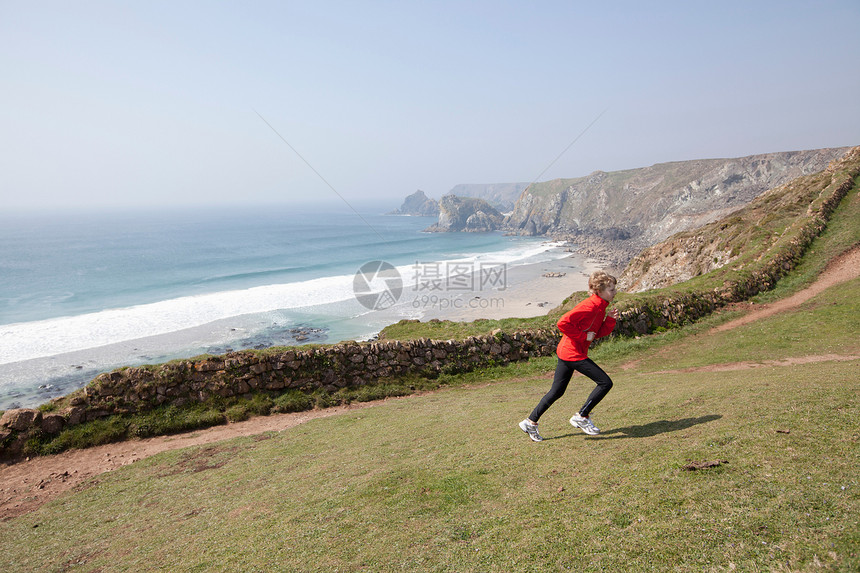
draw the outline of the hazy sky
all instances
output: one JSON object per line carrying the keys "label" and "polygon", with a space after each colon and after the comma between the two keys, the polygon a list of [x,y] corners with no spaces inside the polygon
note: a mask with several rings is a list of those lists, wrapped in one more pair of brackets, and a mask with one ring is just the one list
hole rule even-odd
{"label": "hazy sky", "polygon": [[[259,114],[343,197],[354,204],[369,198],[389,198],[392,209],[417,188],[437,198],[459,183],[527,182],[645,166],[660,162],[860,144],[860,1],[616,2],[539,1],[348,2],[310,1],[0,1],[0,209],[160,205],[339,201],[335,192],[266,125]],[[581,134],[579,138],[549,170],[540,173]]]}

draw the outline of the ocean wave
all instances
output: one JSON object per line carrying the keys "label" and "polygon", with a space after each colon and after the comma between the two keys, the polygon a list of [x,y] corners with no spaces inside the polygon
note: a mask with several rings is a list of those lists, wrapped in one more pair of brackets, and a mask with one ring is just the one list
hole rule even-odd
{"label": "ocean wave", "polygon": [[[300,267],[292,266],[290,267],[282,267],[245,272],[209,276],[193,281],[197,284],[203,284],[227,282],[239,280],[258,279],[283,275],[299,271],[304,271],[313,270],[313,266]],[[321,264],[317,268],[323,268],[326,266]]]}

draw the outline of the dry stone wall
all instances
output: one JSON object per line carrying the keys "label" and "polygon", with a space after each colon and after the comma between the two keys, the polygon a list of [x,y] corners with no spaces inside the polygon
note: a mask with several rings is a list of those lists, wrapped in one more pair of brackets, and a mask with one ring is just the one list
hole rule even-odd
{"label": "dry stone wall", "polygon": [[263,352],[243,351],[152,366],[126,368],[99,375],[83,389],[58,402],[69,403],[62,411],[46,414],[37,409],[16,409],[5,412],[0,420],[0,457],[16,455],[34,432],[54,435],[66,427],[112,415],[144,412],[165,404],[179,406],[216,397],[245,396],[256,391],[283,391],[294,389],[310,392],[320,389],[331,391],[370,384],[382,379],[408,375],[436,376],[440,373],[464,372],[487,366],[505,364],[553,354],[561,334],[551,328],[508,333],[497,331],[490,335],[470,337],[464,340],[434,340],[353,342],[307,349],[287,349]]}

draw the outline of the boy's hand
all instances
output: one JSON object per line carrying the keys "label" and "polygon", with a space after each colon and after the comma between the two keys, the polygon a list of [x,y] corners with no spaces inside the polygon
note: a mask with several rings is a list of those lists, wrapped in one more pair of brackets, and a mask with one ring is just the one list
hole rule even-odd
{"label": "boy's hand", "polygon": [[587,334],[587,341],[591,342],[592,341],[593,341],[596,335],[596,333],[592,331],[588,331]]}
{"label": "boy's hand", "polygon": [[619,311],[617,308],[613,308],[609,311],[608,315],[612,318],[617,320],[619,317]]}

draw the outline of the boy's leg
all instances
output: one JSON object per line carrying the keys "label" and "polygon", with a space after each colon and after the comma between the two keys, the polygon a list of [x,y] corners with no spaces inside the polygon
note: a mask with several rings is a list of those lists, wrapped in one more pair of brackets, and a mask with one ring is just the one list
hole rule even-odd
{"label": "boy's leg", "polygon": [[585,360],[572,363],[572,367],[595,382],[597,385],[588,397],[585,403],[578,413],[582,416],[587,418],[591,411],[606,395],[613,386],[611,379],[599,366],[590,359]]}
{"label": "boy's leg", "polygon": [[542,414],[558,399],[564,394],[571,378],[574,372],[573,362],[566,361],[558,359],[557,365],[552,386],[548,393],[542,398],[529,417],[532,422],[537,423]]}

